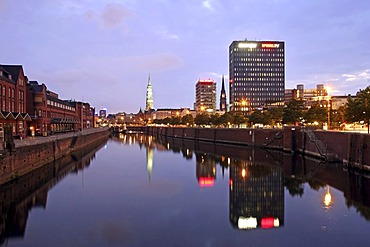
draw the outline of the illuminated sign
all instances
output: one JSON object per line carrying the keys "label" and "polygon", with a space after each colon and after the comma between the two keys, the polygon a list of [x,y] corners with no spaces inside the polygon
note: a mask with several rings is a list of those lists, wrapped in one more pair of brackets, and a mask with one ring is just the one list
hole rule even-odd
{"label": "illuminated sign", "polygon": [[257,228],[257,218],[253,217],[246,218],[242,217],[239,217],[238,222],[238,228],[241,229],[248,229]]}
{"label": "illuminated sign", "polygon": [[264,43],[260,46],[263,48],[279,48],[279,45],[281,44],[269,43]]}
{"label": "illuminated sign", "polygon": [[280,225],[279,219],[278,218],[266,217],[267,218],[262,218],[261,221],[261,227],[265,229],[276,227],[279,227]]}
{"label": "illuminated sign", "polygon": [[210,187],[214,186],[214,178],[210,177],[200,177],[199,180],[199,186],[202,187]]}
{"label": "illuminated sign", "polygon": [[257,47],[257,43],[239,43],[238,46],[240,48],[256,48]]}

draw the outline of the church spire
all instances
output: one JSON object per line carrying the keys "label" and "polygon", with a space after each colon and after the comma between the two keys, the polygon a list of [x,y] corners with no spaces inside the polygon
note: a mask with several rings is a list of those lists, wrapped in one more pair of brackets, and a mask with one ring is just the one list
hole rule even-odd
{"label": "church spire", "polygon": [[148,82],[146,94],[146,111],[148,111],[154,108],[153,105],[153,97],[151,81],[150,77],[150,73],[149,72],[148,81]]}
{"label": "church spire", "polygon": [[222,85],[220,99],[220,110],[222,111],[226,111],[226,93],[224,83],[224,74],[222,77]]}

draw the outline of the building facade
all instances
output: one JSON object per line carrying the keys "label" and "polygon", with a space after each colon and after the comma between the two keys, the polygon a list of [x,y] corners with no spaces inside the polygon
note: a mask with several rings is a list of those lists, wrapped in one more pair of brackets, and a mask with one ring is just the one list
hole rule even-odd
{"label": "building facade", "polygon": [[240,111],[247,115],[252,111],[256,109],[271,106],[282,106],[284,102],[285,74],[285,46],[284,42],[278,41],[251,41],[245,40],[243,41],[233,41],[229,47],[229,100],[231,111]]}
{"label": "building facade", "polygon": [[13,136],[20,135],[24,135],[27,128],[27,122],[31,121],[31,119],[27,113],[26,108],[27,95],[26,94],[26,85],[28,80],[24,73],[22,65],[0,65],[0,133],[0,139],[4,138],[3,137],[3,128],[6,123],[11,126]]}
{"label": "building facade", "polygon": [[216,111],[216,83],[213,79],[203,80],[199,79],[197,83],[196,84],[196,94],[195,107],[195,111],[198,113],[206,112],[213,113]]}
{"label": "building facade", "polygon": [[64,132],[81,130],[86,128],[90,128],[94,127],[94,109],[90,107],[89,103],[79,102],[59,99],[58,94],[48,90],[45,84],[40,84],[36,81],[30,81],[27,85],[27,111],[31,117],[32,121],[29,128],[29,135],[45,135]]}

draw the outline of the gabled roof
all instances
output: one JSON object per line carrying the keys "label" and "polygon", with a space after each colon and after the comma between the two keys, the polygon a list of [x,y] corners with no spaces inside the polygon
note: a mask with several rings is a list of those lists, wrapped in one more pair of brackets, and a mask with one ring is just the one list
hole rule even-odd
{"label": "gabled roof", "polygon": [[2,65],[2,67],[12,75],[12,81],[13,79],[16,83],[17,82],[19,77],[21,73],[22,70],[23,72],[23,68],[22,65]]}

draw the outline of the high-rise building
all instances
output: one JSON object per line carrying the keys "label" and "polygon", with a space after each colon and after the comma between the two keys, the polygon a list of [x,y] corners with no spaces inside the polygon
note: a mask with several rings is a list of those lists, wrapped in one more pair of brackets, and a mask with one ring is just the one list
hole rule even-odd
{"label": "high-rise building", "polygon": [[226,99],[226,93],[224,83],[224,76],[222,76],[222,85],[220,97],[220,111],[226,111],[227,104]]}
{"label": "high-rise building", "polygon": [[150,111],[150,110],[154,109],[153,102],[153,95],[151,82],[150,78],[150,74],[149,74],[147,87],[146,96],[146,111]]}
{"label": "high-rise building", "polygon": [[199,79],[196,85],[196,96],[195,109],[197,113],[202,112],[209,112],[211,113],[216,111],[216,83],[215,81],[211,79],[205,80],[201,80]]}
{"label": "high-rise building", "polygon": [[243,41],[233,41],[229,47],[229,102],[232,111],[241,111],[247,115],[251,111],[260,108],[276,105],[284,105],[285,71],[285,47],[284,42],[278,41],[251,41],[245,40]]}

